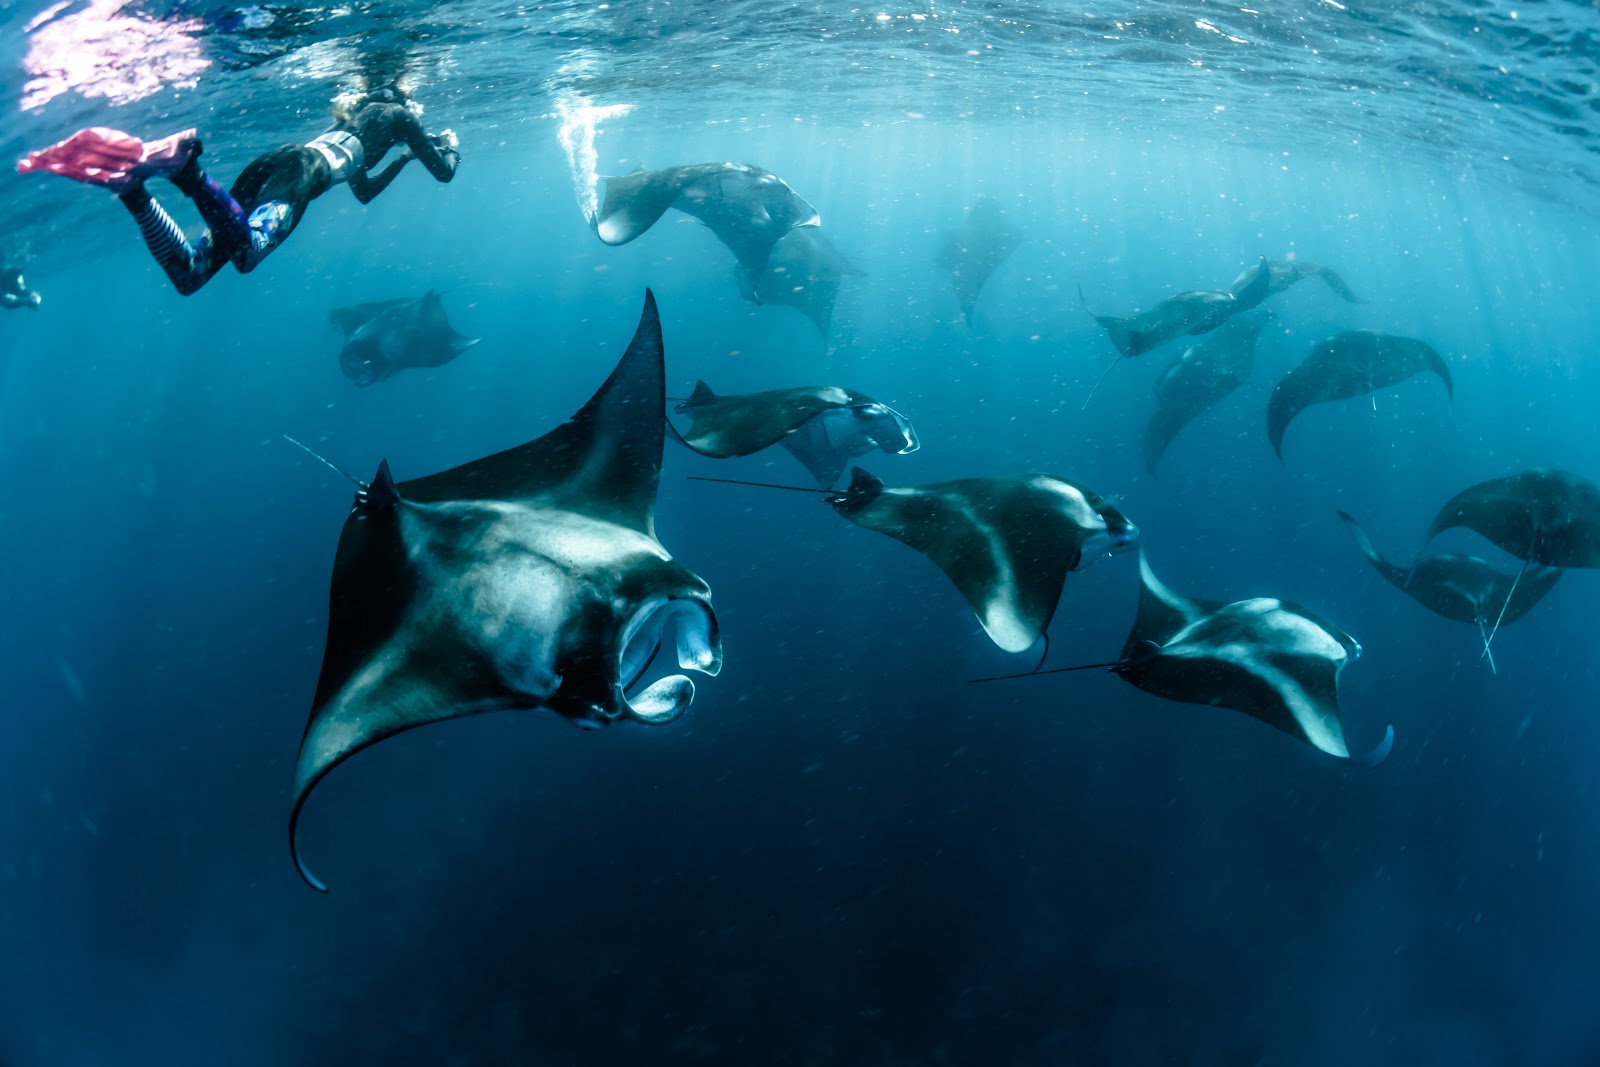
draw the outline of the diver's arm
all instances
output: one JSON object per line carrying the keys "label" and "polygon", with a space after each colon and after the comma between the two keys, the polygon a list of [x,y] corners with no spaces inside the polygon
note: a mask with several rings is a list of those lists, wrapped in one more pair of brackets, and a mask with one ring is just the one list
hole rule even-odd
{"label": "diver's arm", "polygon": [[10,292],[4,292],[0,297],[0,307],[7,309],[14,309],[23,306],[23,301],[20,295]]}
{"label": "diver's arm", "polygon": [[390,183],[395,179],[412,156],[409,150],[405,150],[374,175],[362,170],[351,173],[348,183],[352,192],[359,201],[364,204],[368,203],[387,188]]}
{"label": "diver's arm", "polygon": [[453,132],[448,129],[435,136],[428,136],[415,117],[407,114],[409,121],[403,122],[403,140],[413,156],[419,160],[438,182],[447,183],[452,180],[459,161],[459,154],[456,150],[457,140]]}

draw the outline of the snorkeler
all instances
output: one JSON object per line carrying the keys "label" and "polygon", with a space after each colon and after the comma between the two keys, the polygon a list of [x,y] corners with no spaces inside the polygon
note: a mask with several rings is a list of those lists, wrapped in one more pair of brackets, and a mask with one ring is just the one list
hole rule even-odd
{"label": "snorkeler", "polygon": [[7,309],[27,308],[36,310],[43,301],[39,293],[28,288],[23,276],[21,266],[8,261],[0,270],[0,307]]}
{"label": "snorkeler", "polygon": [[[260,156],[246,166],[227,192],[198,164],[203,145],[193,128],[151,143],[106,127],[86,129],[17,163],[18,172],[46,171],[115,191],[138,223],[148,249],[182,295],[193,294],[228,263],[247,274],[284,240],[299,222],[309,201],[346,182],[357,199],[366,204],[384,190],[412,158],[419,159],[438,182],[451,182],[459,163],[458,140],[449,129],[429,136],[417,116],[421,108],[388,91],[334,102],[334,126],[305,145],[283,145]],[[208,229],[192,244],[143,184],[152,177],[165,177],[195,204]],[[398,145],[400,154],[375,174],[369,169]]]}

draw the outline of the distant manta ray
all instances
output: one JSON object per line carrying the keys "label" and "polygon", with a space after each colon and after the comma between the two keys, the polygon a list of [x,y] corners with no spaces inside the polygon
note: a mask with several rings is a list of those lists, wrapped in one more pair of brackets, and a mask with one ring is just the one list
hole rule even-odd
{"label": "distant manta ray", "polygon": [[1529,566],[1518,582],[1517,576],[1505,574],[1478,557],[1450,554],[1439,555],[1418,559],[1409,570],[1390,563],[1376,549],[1355,519],[1341,510],[1337,514],[1364,555],[1385,580],[1425,608],[1446,619],[1477,626],[1484,653],[1492,670],[1497,671],[1490,646],[1495,629],[1515,622],[1536,606],[1555,585],[1563,573],[1558,567]]}
{"label": "distant manta ray", "polygon": [[1379,389],[1399,384],[1421,373],[1432,372],[1443,381],[1448,398],[1453,400],[1453,381],[1447,363],[1432,346],[1415,339],[1366,330],[1344,332],[1315,344],[1307,358],[1280,381],[1268,401],[1267,432],[1275,452],[1282,461],[1282,438],[1291,420],[1310,406],[1371,394]]}
{"label": "distant manta ray", "polygon": [[1267,597],[1230,602],[1192,599],[1175,593],[1157,579],[1141,551],[1140,560],[1141,592],[1135,622],[1117,661],[973,680],[984,682],[1104,668],[1143,691],[1177,702],[1228,708],[1260,720],[1328,754],[1367,765],[1383,761],[1393,744],[1392,725],[1375,749],[1361,757],[1351,757],[1340,715],[1337,684],[1342,668],[1361,653],[1357,641],[1309,611],[1287,601]]}
{"label": "distant manta ray", "polygon": [[[1085,309],[1105,331],[1119,355],[1100,375],[1084,404],[1085,408],[1109,372],[1121,361],[1136,357],[1182,336],[1204,334],[1222,325],[1243,306],[1241,298],[1233,292],[1213,291],[1189,291],[1167,298],[1148,310],[1128,316],[1101,316],[1090,310],[1080,285],[1079,297]],[[1264,257],[1255,271],[1255,278],[1246,286],[1246,298],[1260,303],[1257,293],[1264,291],[1271,276]]]}
{"label": "distant manta ray", "polygon": [[833,386],[809,386],[740,395],[719,396],[700,380],[687,400],[676,405],[675,412],[691,417],[689,429],[681,433],[668,424],[677,441],[701,455],[719,459],[751,455],[777,444],[786,449],[809,471],[822,489],[831,489],[851,460],[877,450],[893,454],[910,454],[921,446],[911,423],[892,408],[862,393]]}
{"label": "distant manta ray", "polygon": [[864,276],[864,272],[852,265],[816,226],[803,226],[790,231],[773,244],[764,269],[751,287],[743,265],[736,271],[736,279],[745,298],[756,304],[786,306],[802,311],[825,340],[828,336],[839,291],[844,278]]}
{"label": "distant manta ray", "polygon": [[1309,262],[1294,260],[1263,260],[1267,274],[1267,285],[1261,285],[1260,273],[1263,268],[1261,264],[1247,269],[1238,276],[1229,288],[1238,301],[1237,312],[1250,310],[1266,299],[1284,291],[1304,278],[1319,277],[1334,293],[1350,303],[1364,303],[1335,271]]}
{"label": "distant manta ray", "polygon": [[774,246],[794,228],[820,226],[821,219],[815,208],[793,191],[783,180],[767,170],[748,164],[724,162],[678,166],[607,178],[605,197],[595,221],[596,234],[606,245],[625,245],[646,231],[671,207],[703,222],[735,256],[744,273],[744,291],[755,292]]}
{"label": "distant manta ray", "polygon": [[336,308],[329,313],[330,321],[342,331],[345,341],[340,356],[341,371],[361,387],[387,379],[404,369],[437,367],[449,363],[480,340],[460,334],[450,326],[437,293],[431,290],[420,298],[404,298]]}
{"label": "distant manta ray", "polygon": [[296,765],[288,835],[296,864],[307,884],[325,891],[299,858],[296,831],[302,808],[316,784],[344,760],[380,740],[417,726],[489,711],[546,709],[579,726],[603,727],[623,718],[656,725],[676,720],[694,699],[694,685],[686,675],[668,675],[631,694],[650,666],[669,626],[675,626],[677,665],[715,676],[721,665],[720,639],[707,585],[669,555],[656,538],[653,522],[663,444],[664,369],[661,330],[654,299],[648,291],[637,333],[609,378],[577,414],[535,441],[432,475],[396,484],[385,461],[370,484],[362,485],[341,535],[331,584],[328,635],[322,669]]}
{"label": "distant manta ray", "polygon": [[1146,470],[1154,477],[1161,458],[1171,442],[1186,425],[1236,391],[1248,378],[1253,368],[1255,349],[1259,335],[1271,317],[1271,312],[1258,312],[1233,317],[1200,343],[1188,347],[1169,363],[1154,387],[1159,406],[1147,424],[1144,440]]}
{"label": "distant manta ray", "polygon": [[940,268],[950,272],[957,297],[966,322],[970,327],[977,299],[986,282],[1021,243],[1023,233],[1007,219],[998,200],[983,195],[973,203],[960,227],[946,234],[935,262]]}

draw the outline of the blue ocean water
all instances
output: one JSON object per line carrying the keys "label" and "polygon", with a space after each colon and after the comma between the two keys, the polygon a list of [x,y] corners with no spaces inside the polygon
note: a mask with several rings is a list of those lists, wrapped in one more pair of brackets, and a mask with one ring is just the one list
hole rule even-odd
{"label": "blue ocean water", "polygon": [[[227,6],[96,1],[0,6],[0,143],[10,158],[94,123],[155,135],[199,125],[211,171],[228,179],[260,150],[324,130],[329,97],[375,72],[404,70],[431,126],[459,132],[464,163],[448,187],[413,168],[369,207],[334,189],[262,268],[177,297],[112,197],[56,179],[9,177],[0,245],[30,248],[40,309],[0,313],[0,597],[6,696],[0,703],[0,1065],[359,1064],[1592,1065],[1600,1062],[1597,893],[1595,575],[1574,570],[1530,616],[1498,634],[1491,674],[1472,629],[1428,614],[1374,574],[1333,516],[1354,513],[1392,559],[1410,561],[1436,508],[1465,485],[1539,465],[1600,477],[1595,360],[1594,10],[1588,5],[1098,4],[1079,14],[1048,4],[475,3]],[[724,393],[830,381],[872,393],[915,421],[922,450],[862,463],[895,485],[1039,468],[1094,486],[1141,526],[1149,560],[1166,582],[1200,598],[1275,595],[1313,607],[1363,644],[1341,687],[1353,749],[1396,727],[1394,752],[1376,769],[1353,768],[1233,711],[1161,701],[1098,671],[974,687],[966,679],[1031,666],[994,649],[953,587],[923,558],[801,496],[687,481],[692,474],[804,483],[783,454],[717,463],[668,450],[656,525],[665,546],[713,587],[727,661],[676,726],[582,732],[543,714],[496,714],[435,725],[387,740],[334,772],[306,808],[301,846],[333,892],[317,896],[296,877],[284,839],[292,766],[322,657],[331,561],[353,488],[282,439],[292,434],[364,478],[385,457],[403,479],[537,437],[578,409],[629,342],[647,286],[662,308],[670,392],[703,378]],[[725,248],[681,214],[621,249],[596,241],[580,203],[596,175],[723,158],[770,168],[820,209],[824,232],[854,264],[826,341],[797,311],[743,301]],[[1366,301],[1350,306],[1310,279],[1278,297],[1249,383],[1178,436],[1154,479],[1140,451],[1155,378],[1182,342],[1115,367],[1086,409],[1083,400],[1114,352],[1081,304],[1123,312],[1183,290],[1222,287],[1259,255],[1332,265]],[[1317,339],[1361,327],[1427,339],[1451,362],[1455,400],[1426,378],[1299,416],[1277,460],[1263,432],[1267,394]],[[340,372],[330,307],[432,289],[478,345],[453,363],[357,390]],[[1070,576],[1051,633],[1054,664],[1115,658],[1134,614],[1138,563],[1121,555]],[[935,256],[977,196],[997,197],[1026,238],[985,287],[970,327]],[[1516,562],[1459,530],[1439,545]]]}

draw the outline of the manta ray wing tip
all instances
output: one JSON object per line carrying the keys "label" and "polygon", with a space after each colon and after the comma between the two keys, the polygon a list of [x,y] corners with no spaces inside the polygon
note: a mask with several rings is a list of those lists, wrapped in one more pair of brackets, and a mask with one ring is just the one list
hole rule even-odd
{"label": "manta ray wing tip", "polygon": [[291,813],[289,825],[289,842],[292,860],[300,877],[307,885],[318,893],[325,894],[329,892],[328,887],[310,871],[298,850],[297,833],[299,818],[304,797],[301,797],[301,804],[297,804]]}
{"label": "manta ray wing tip", "polygon": [[1374,767],[1384,762],[1392,748],[1394,740],[1394,729],[1392,723],[1387,725],[1384,737],[1372,750],[1359,756],[1353,755],[1349,757],[1351,763],[1364,767]]}

